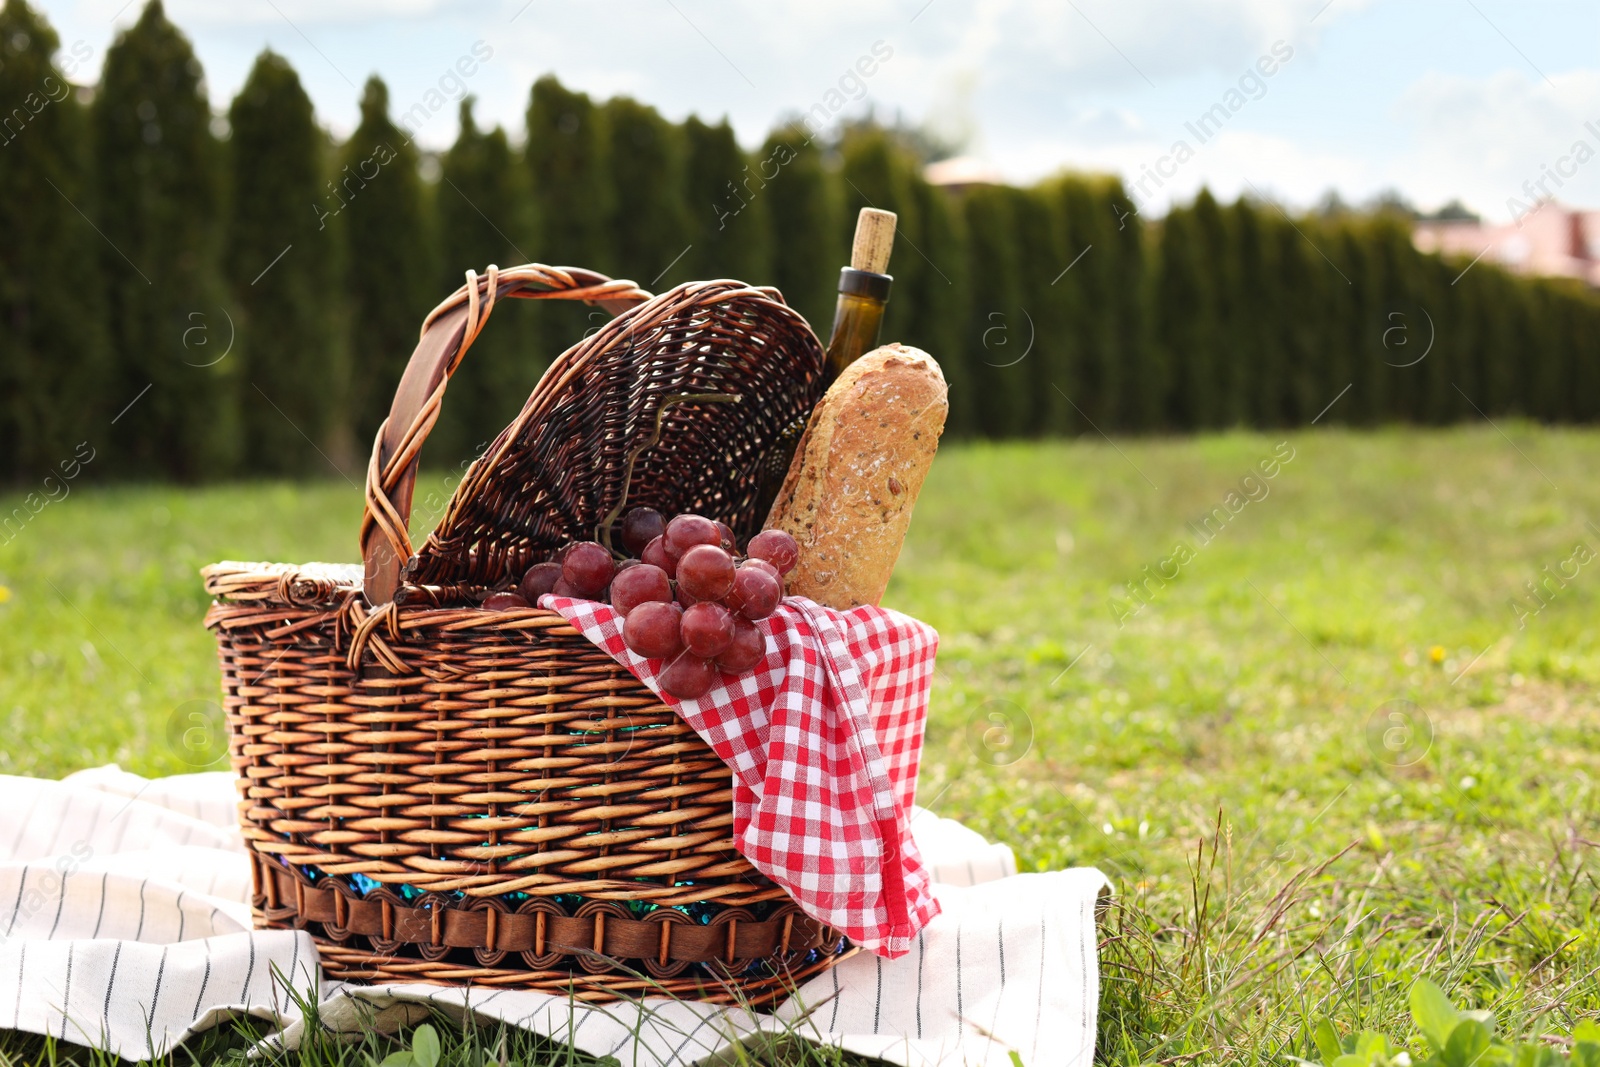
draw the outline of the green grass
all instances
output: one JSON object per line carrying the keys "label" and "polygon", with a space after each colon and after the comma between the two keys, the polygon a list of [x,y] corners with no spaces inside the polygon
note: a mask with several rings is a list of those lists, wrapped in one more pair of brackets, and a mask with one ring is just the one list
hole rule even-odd
{"label": "green grass", "polygon": [[[1017,849],[1025,870],[1096,864],[1115,880],[1119,895],[1102,943],[1101,1059],[1116,1063],[1284,1063],[1286,1054],[1314,1057],[1306,1023],[1326,1014],[1342,1032],[1370,1028],[1405,1037],[1407,988],[1425,974],[1465,1005],[1493,1008],[1511,1035],[1558,1030],[1600,1011],[1600,894],[1593,854],[1600,837],[1600,723],[1594,692],[1600,677],[1600,530],[1600,433],[1505,426],[1451,431],[1210,436],[1202,439],[949,446],[935,465],[887,602],[933,623],[943,635],[920,799]],[[111,759],[147,775],[191,769],[167,733],[175,708],[216,693],[215,666],[196,569],[215,559],[353,559],[360,493],[341,482],[314,486],[252,485],[195,490],[82,488],[46,508],[0,551],[0,580],[13,594],[0,610],[0,710],[7,739],[0,772],[50,775]],[[1203,546],[1185,524],[1214,508],[1286,439],[1295,455]],[[1190,556],[1131,616],[1125,583]],[[1524,585],[1563,565],[1578,573],[1537,611]]]}

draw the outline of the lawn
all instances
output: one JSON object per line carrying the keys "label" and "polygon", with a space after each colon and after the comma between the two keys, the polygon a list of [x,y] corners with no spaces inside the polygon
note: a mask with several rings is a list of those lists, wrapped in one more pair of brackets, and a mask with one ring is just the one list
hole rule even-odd
{"label": "lawn", "polygon": [[[1015,847],[1025,870],[1096,864],[1118,885],[1102,948],[1101,1059],[1115,1063],[1285,1063],[1284,1055],[1313,1056],[1307,1024],[1321,1017],[1407,1039],[1406,990],[1423,975],[1516,1034],[1563,1031],[1600,1010],[1600,887],[1595,880],[1600,764],[1600,632],[1595,625],[1600,553],[1600,434],[1507,425],[1443,431],[1310,432],[1137,441],[948,446],[935,464],[887,602],[933,623],[943,635],[920,801]],[[81,487],[46,507],[0,550],[1,773],[52,775],[111,760],[144,774],[181,773],[206,756],[174,742],[187,703],[213,699],[218,681],[196,568],[215,559],[352,560],[361,495],[354,485],[239,485],[202,489]],[[0,1058],[36,1046],[0,1035]]]}

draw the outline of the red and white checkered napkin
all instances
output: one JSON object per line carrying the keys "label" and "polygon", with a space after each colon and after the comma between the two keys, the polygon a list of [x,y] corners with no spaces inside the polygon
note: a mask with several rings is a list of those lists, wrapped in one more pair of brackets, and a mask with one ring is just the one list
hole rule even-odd
{"label": "red and white checkered napkin", "polygon": [[933,628],[900,613],[871,606],[840,612],[800,597],[786,597],[775,614],[758,624],[767,636],[767,658],[751,673],[737,678],[727,675],[704,697],[686,701],[660,693],[657,678],[666,661],[640,658],[623,645],[620,616],[607,604],[545,595],[539,605],[557,611],[676,710],[734,771],[734,845],[751,864],[785,889],[808,915],[841,931],[855,943],[889,959],[905,954],[919,930],[940,911],[909,827],[938,638]]}

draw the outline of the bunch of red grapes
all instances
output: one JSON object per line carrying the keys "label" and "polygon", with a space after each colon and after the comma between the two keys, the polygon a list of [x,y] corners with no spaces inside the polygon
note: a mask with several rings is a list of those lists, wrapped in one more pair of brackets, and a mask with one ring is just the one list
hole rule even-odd
{"label": "bunch of red grapes", "polygon": [[551,561],[531,566],[516,591],[493,594],[483,604],[490,611],[532,606],[545,593],[607,602],[624,617],[623,638],[628,648],[640,656],[668,661],[659,678],[662,690],[680,699],[698,698],[709,690],[722,671],[739,676],[755,668],[765,657],[765,637],[755,623],[773,614],[784,594],[784,577],[799,560],[795,539],[781,530],[764,530],[751,538],[742,555],[735,535],[727,525],[695,514],[681,514],[668,521],[654,509],[642,507],[629,510],[622,523],[622,543],[631,557],[618,560],[599,542],[576,542],[561,549]]}

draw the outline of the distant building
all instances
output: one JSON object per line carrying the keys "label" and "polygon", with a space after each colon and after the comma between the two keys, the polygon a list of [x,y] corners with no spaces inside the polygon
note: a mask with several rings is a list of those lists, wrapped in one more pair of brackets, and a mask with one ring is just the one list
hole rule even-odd
{"label": "distant building", "polygon": [[1494,225],[1476,221],[1448,220],[1418,220],[1413,235],[1414,245],[1421,251],[1492,262],[1514,272],[1524,274],[1578,278],[1595,287],[1600,287],[1600,211],[1580,211],[1547,199],[1516,223]]}
{"label": "distant building", "polygon": [[990,164],[971,156],[959,156],[941,160],[928,164],[924,169],[924,178],[930,184],[958,192],[974,185],[987,184],[1002,184],[1004,180],[999,171]]}

